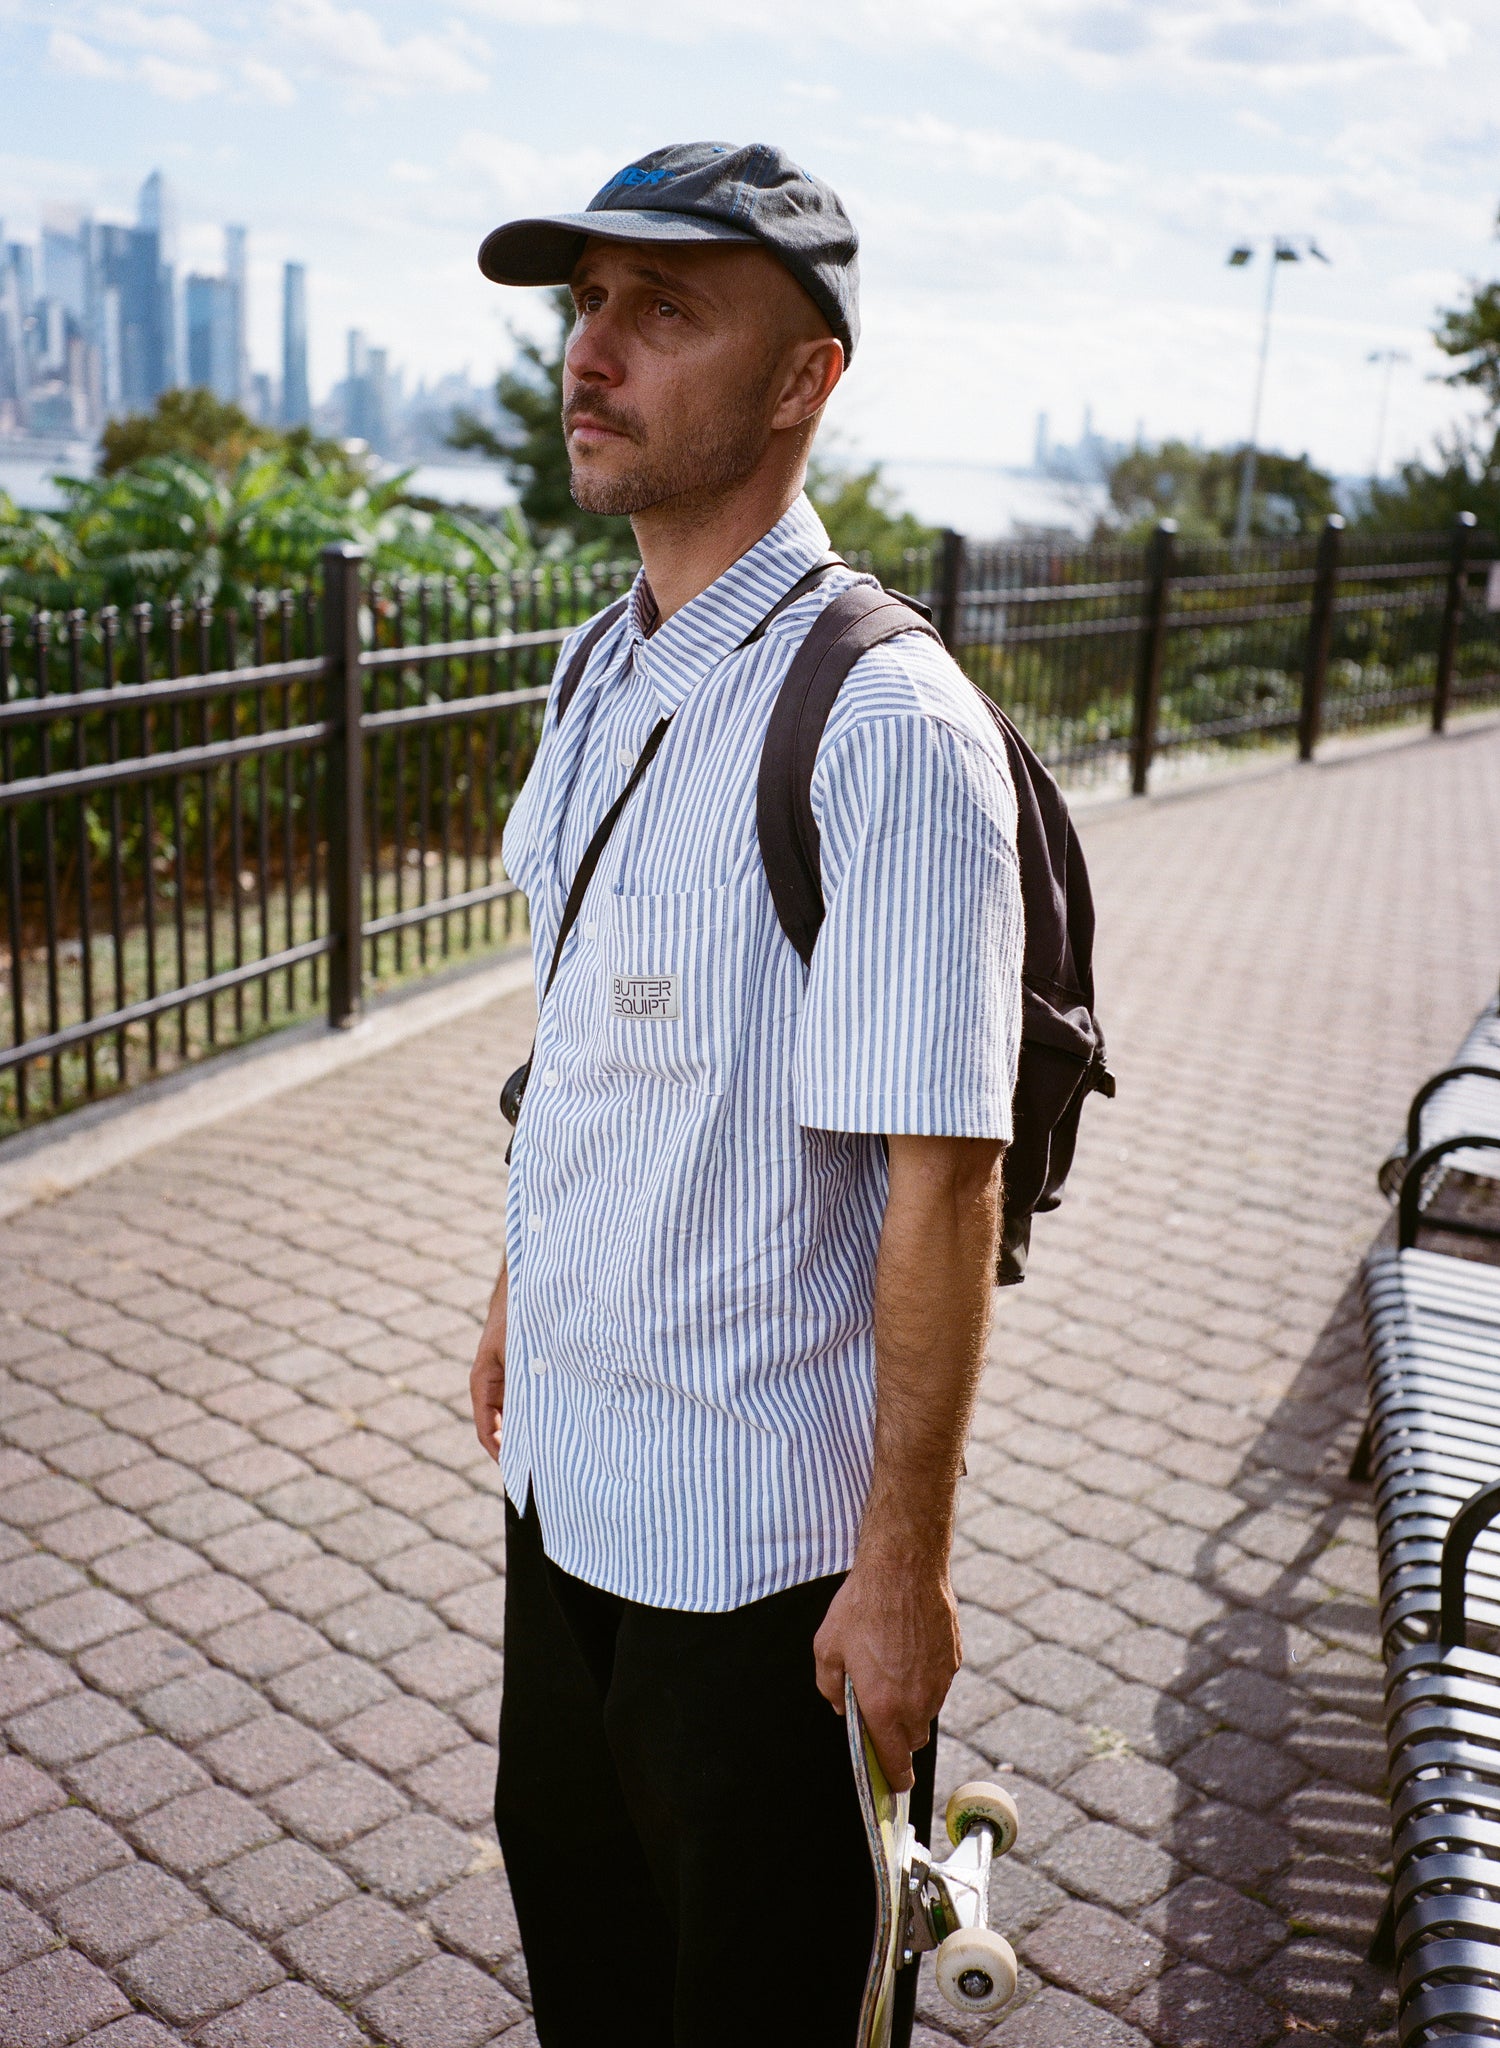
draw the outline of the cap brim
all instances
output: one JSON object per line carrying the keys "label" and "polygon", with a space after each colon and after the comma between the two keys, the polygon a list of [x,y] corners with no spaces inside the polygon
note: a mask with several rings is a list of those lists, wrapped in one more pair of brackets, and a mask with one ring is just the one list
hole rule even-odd
{"label": "cap brim", "polygon": [[513,221],[494,229],[480,246],[478,261],[482,273],[493,282],[514,285],[554,285],[569,282],[586,239],[593,237],[614,241],[667,244],[708,243],[753,244],[758,236],[709,217],[662,210],[621,210],[564,214]]}

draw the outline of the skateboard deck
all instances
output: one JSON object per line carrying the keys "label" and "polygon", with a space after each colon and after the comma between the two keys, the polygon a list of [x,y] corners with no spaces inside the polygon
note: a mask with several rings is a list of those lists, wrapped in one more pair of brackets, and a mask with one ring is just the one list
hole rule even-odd
{"label": "skateboard deck", "polygon": [[991,1859],[1012,1847],[1019,1827],[1011,1795],[995,1785],[976,1781],[959,1787],[947,1802],[947,1829],[954,1851],[944,1863],[934,1863],[926,1846],[917,1841],[910,1820],[908,1793],[893,1793],[865,1728],[851,1681],[845,1676],[846,1725],[853,1773],[875,1882],[876,1922],[860,2011],[856,2048],[892,2048],[898,1971],[914,1967],[921,1952],[935,1949],[937,1988],[955,2009],[974,2014],[996,2012],[1014,1994],[1017,1963],[1008,1943],[988,1927],[988,1888]]}
{"label": "skateboard deck", "polygon": [[909,1794],[892,1792],[864,1727],[851,1681],[846,1677],[846,1718],[852,1765],[876,1883],[877,1922],[861,2007],[857,2048],[890,2048],[896,1972],[902,1960],[900,1951],[909,1835]]}

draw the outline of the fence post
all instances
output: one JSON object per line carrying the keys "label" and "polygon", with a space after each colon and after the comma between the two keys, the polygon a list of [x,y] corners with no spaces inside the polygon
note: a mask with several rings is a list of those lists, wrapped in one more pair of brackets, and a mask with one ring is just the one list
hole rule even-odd
{"label": "fence post", "polygon": [[323,638],[326,667],[325,716],[329,725],[325,775],[329,925],[328,1021],[331,1027],[344,1028],[356,1020],[362,1007],[364,823],[364,773],[360,652],[361,573],[366,550],[344,542],[323,549]]}
{"label": "fence post", "polygon": [[941,531],[941,541],[935,609],[937,626],[945,647],[956,657],[958,651],[959,613],[964,572],[965,543],[962,535],[950,528]]}
{"label": "fence post", "polygon": [[1177,525],[1172,519],[1159,522],[1146,550],[1146,593],[1135,692],[1131,754],[1133,795],[1146,795],[1149,773],[1155,749],[1161,680],[1165,652]]}
{"label": "fence post", "polygon": [[1318,542],[1299,718],[1298,741],[1300,761],[1310,762],[1321,734],[1323,707],[1345,518],[1335,512],[1328,515]]}
{"label": "fence post", "polygon": [[1439,734],[1445,730],[1465,597],[1469,547],[1478,521],[1472,512],[1463,511],[1456,516],[1451,541],[1448,573],[1438,652],[1432,714],[1432,731]]}

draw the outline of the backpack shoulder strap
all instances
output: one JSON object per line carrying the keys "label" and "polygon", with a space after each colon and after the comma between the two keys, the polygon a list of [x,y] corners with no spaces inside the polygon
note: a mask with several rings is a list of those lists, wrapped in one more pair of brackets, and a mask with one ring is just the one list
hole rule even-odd
{"label": "backpack shoulder strap", "polygon": [[773,706],[761,755],[757,789],[757,830],[763,863],[781,927],[805,963],[809,961],[825,912],[819,860],[819,834],[811,803],[812,776],[820,740],[842,684],[855,663],[875,645],[909,631],[940,638],[910,603],[877,587],[858,583],[837,594],[822,610],[792,661]]}
{"label": "backpack shoulder strap", "polygon": [[622,615],[629,601],[628,593],[615,601],[591,621],[577,645],[557,689],[556,698],[556,720],[560,723],[581,681],[591,654],[606,632]]}

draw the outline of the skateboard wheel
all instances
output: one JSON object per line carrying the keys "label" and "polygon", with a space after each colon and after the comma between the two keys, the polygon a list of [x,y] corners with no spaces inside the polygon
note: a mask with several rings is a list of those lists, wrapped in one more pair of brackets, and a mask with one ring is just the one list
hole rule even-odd
{"label": "skateboard wheel", "polygon": [[986,2013],[999,2009],[1014,1995],[1017,1979],[1017,1960],[1009,1942],[986,1926],[956,1930],[943,1941],[936,1954],[936,1977],[939,1990],[949,2004],[961,2012]]}
{"label": "skateboard wheel", "polygon": [[995,1831],[995,1854],[1004,1855],[1014,1844],[1019,1834],[1019,1817],[1015,1803],[1010,1794],[991,1782],[971,1781],[961,1785],[950,1795],[946,1810],[946,1826],[950,1841],[956,1849],[975,1824],[986,1823]]}

